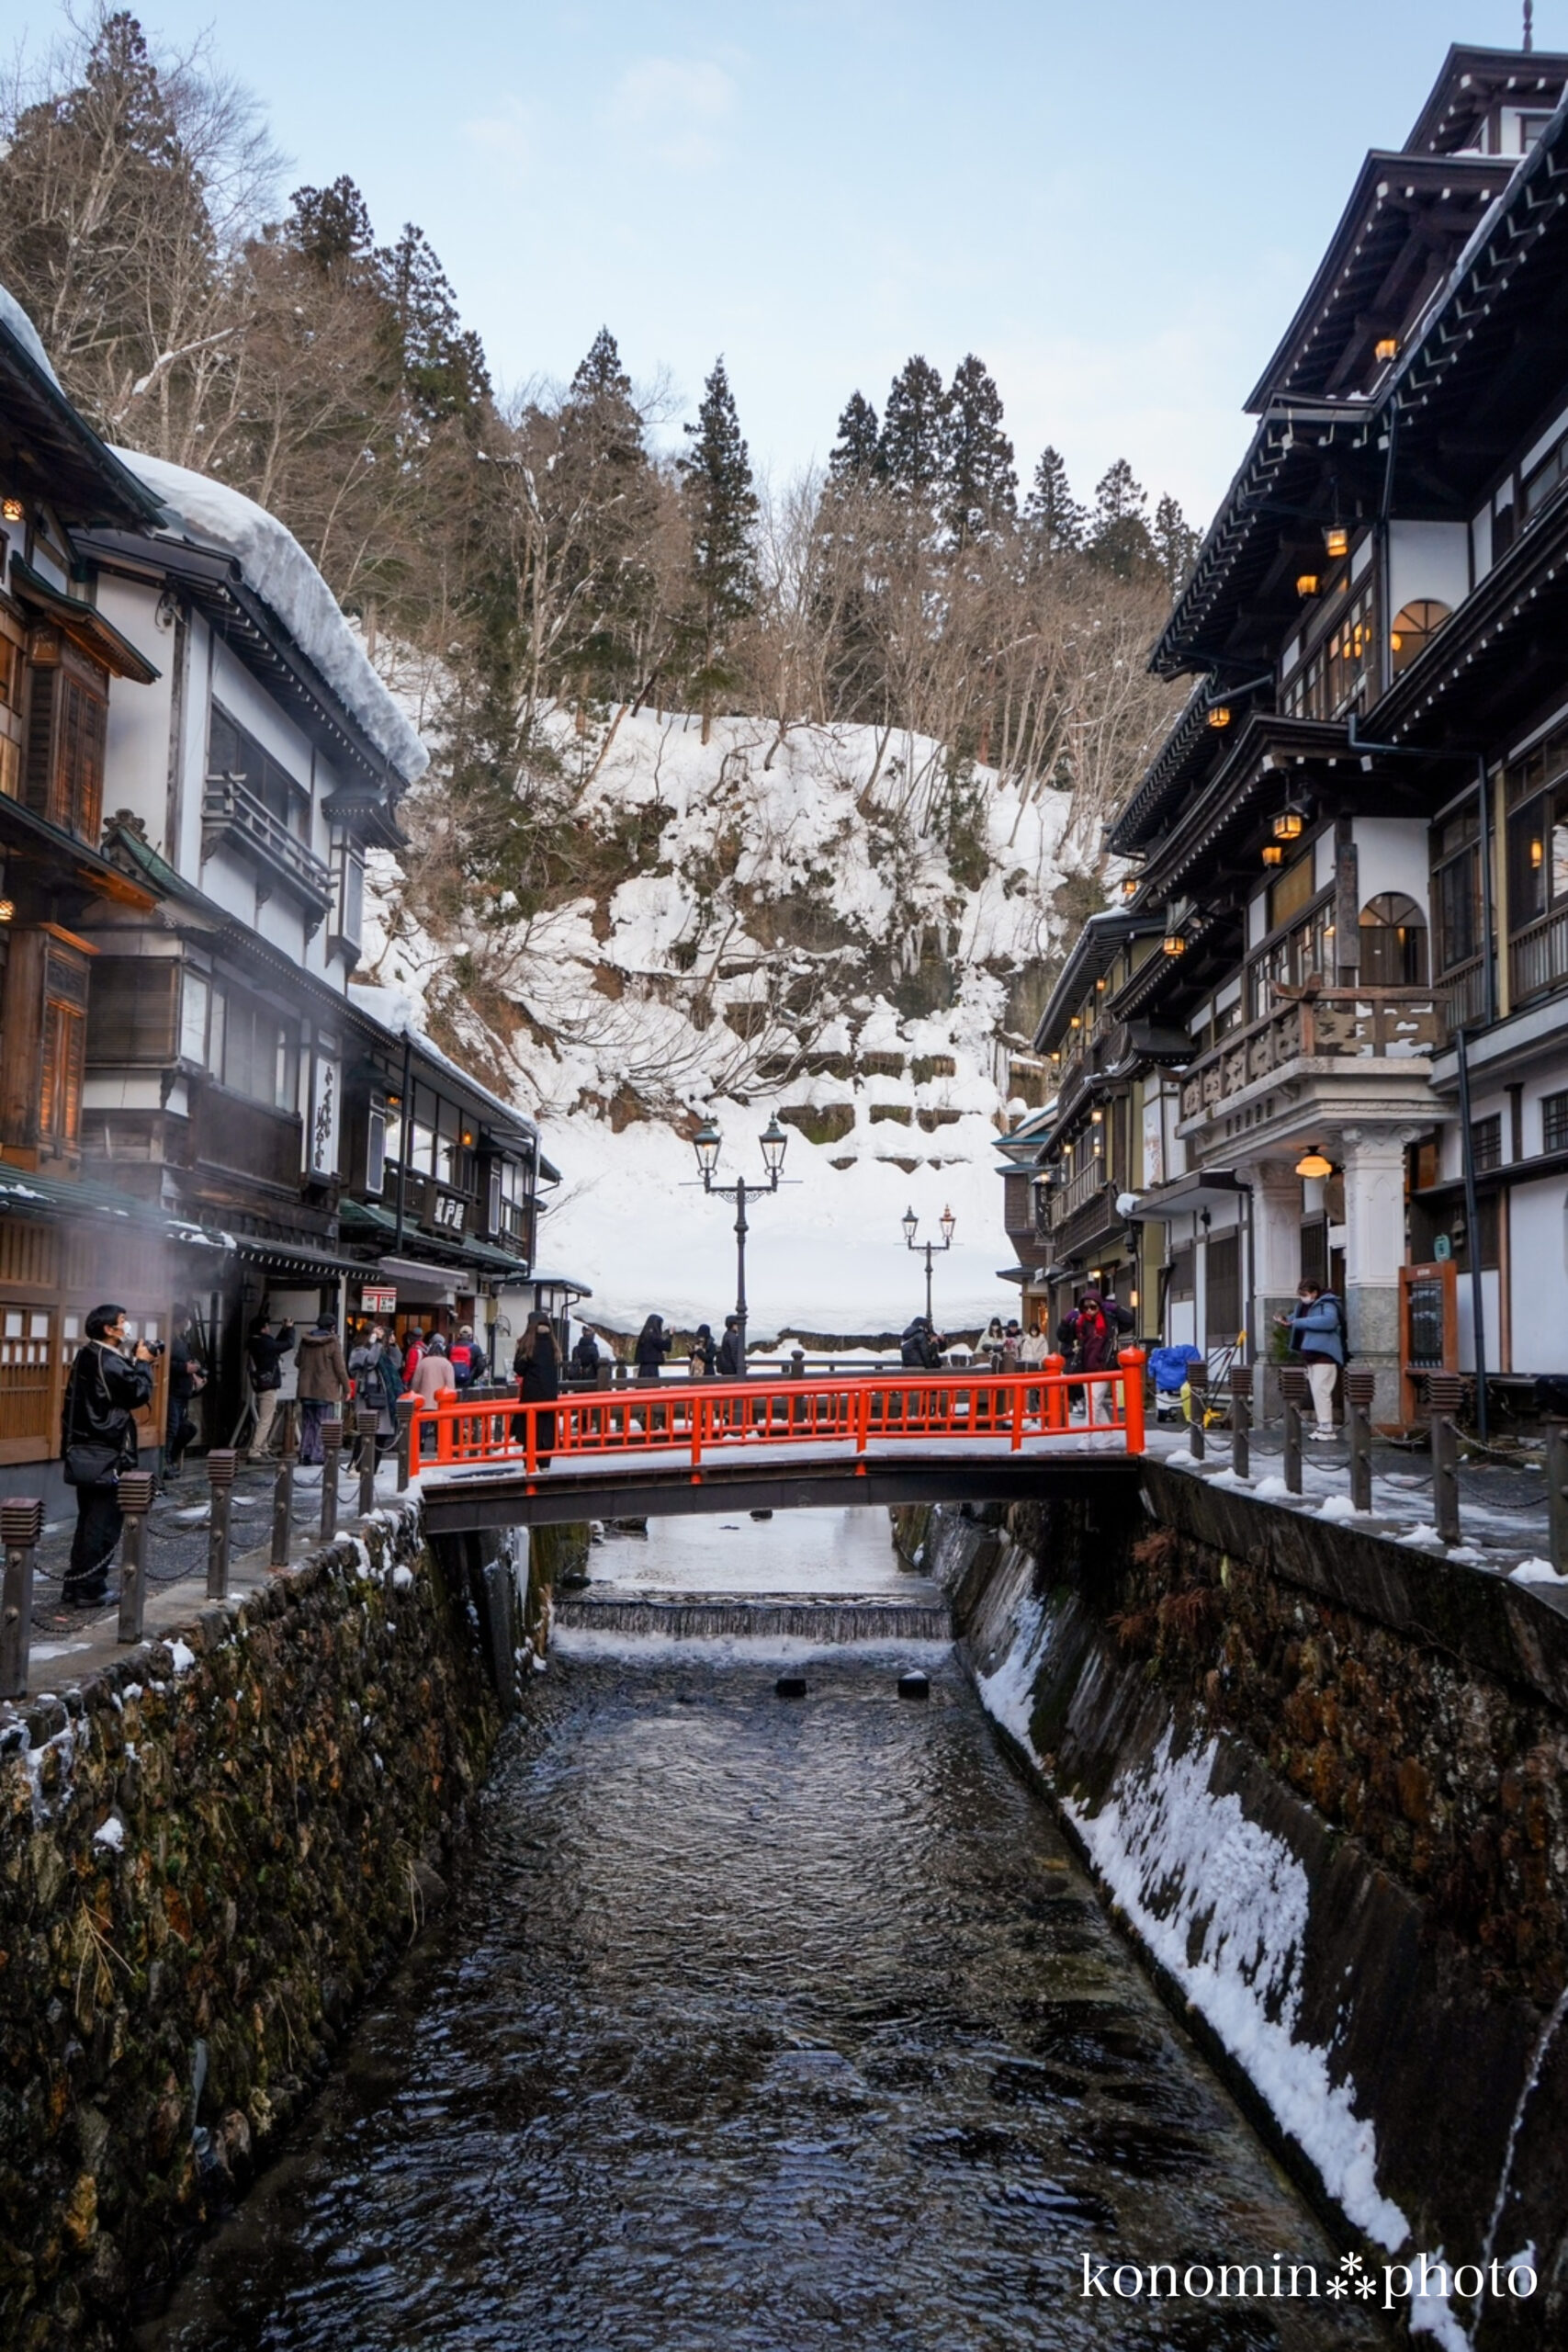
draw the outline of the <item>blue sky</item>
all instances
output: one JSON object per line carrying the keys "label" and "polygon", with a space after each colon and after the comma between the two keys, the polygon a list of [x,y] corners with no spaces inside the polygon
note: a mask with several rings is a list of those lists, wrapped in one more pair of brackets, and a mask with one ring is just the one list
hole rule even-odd
{"label": "blue sky", "polygon": [[[1519,0],[1316,0],[1309,11],[1235,0],[584,0],[571,6],[538,1],[145,0],[144,23],[178,42],[209,26],[219,55],[263,98],[289,165],[284,187],[351,174],[386,236],[412,218],[427,231],[504,384],[567,376],[603,322],[640,379],[664,368],[688,405],[722,349],[755,459],[778,475],[828,452],[841,403],[858,384],[880,407],[889,376],[913,350],[948,373],[973,348],[998,379],[1023,475],[1047,439],[1062,448],[1079,495],[1122,453],[1153,492],[1170,488],[1205,522],[1245,444],[1239,405],[1303,290],[1366,148],[1402,141],[1450,40],[1516,45]],[[42,0],[11,0],[9,22],[36,46],[59,21]],[[1568,0],[1537,0],[1537,46],[1568,45]]]}

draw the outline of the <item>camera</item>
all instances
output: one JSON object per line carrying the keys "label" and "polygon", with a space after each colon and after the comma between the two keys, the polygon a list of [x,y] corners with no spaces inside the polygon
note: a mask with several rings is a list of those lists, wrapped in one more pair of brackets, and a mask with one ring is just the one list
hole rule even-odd
{"label": "camera", "polygon": [[149,1356],[155,1358],[163,1356],[166,1351],[166,1342],[161,1340],[143,1341]]}

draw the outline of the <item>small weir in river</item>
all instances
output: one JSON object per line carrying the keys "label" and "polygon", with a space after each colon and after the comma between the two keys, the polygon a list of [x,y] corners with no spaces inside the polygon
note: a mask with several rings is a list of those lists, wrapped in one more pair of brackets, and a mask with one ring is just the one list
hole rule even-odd
{"label": "small weir in river", "polygon": [[[1043,1802],[1013,1770],[948,1644],[942,1596],[898,1570],[881,1514],[799,1514],[761,1524],[682,1521],[595,1546],[591,1584],[563,1601],[559,1644],[505,1745],[481,1805],[481,1836],[454,1904],[362,2020],[298,2143],[202,2252],[167,2313],[141,2328],[142,2345],[193,2352],[1042,2352],[1042,2347],[1168,2346],[1178,2352],[1314,2352],[1383,2340],[1354,2303],[1111,2300],[1084,2291],[1085,2267],[1310,2263],[1326,2278],[1340,2256],[1140,1973]],[[897,1679],[912,1663],[931,1676],[929,1704],[900,1704]],[[781,1657],[806,1680],[804,1703],[774,1694]]]}

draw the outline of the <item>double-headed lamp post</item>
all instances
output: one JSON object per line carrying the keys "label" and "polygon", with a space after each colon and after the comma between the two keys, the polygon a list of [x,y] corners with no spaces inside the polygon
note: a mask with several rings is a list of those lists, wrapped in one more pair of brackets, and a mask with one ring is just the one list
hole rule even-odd
{"label": "double-headed lamp post", "polygon": [[921,1243],[917,1238],[919,1220],[911,1205],[907,1211],[901,1222],[908,1249],[918,1253],[923,1250],[925,1261],[926,1296],[926,1318],[929,1325],[932,1318],[932,1261],[935,1253],[951,1250],[955,1224],[955,1217],[950,1207],[945,1208],[938,1223],[942,1237],[940,1244],[931,1240]]}
{"label": "double-headed lamp post", "polygon": [[748,1200],[778,1190],[788,1136],[774,1114],[760,1139],[768,1182],[749,1186],[742,1176],[729,1185],[715,1181],[722,1138],[714,1122],[706,1121],[693,1139],[705,1192],[735,1202],[737,1209],[735,1227],[738,1258],[736,1315],[739,1326],[740,1377],[747,1375],[746,1338],[748,1314],[745,1281],[745,1256]]}

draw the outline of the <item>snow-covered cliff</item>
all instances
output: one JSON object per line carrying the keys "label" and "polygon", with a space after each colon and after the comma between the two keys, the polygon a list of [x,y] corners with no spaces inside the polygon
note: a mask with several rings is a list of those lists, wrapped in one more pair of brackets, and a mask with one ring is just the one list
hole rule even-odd
{"label": "snow-covered cliff", "polygon": [[863,726],[777,728],[761,719],[720,719],[705,746],[697,719],[643,712],[582,735],[561,720],[561,821],[624,852],[603,886],[525,916],[503,890],[439,922],[426,910],[450,813],[428,782],[405,812],[420,851],[406,877],[386,858],[375,870],[365,978],[411,991],[434,1032],[540,1119],[566,1180],[541,1228],[540,1263],[592,1283],[594,1317],[624,1329],[656,1309],[679,1327],[720,1320],[734,1294],[730,1216],[696,1189],[691,1132],[712,1114],[726,1136],[725,1174],[762,1175],[756,1137],[775,1109],[792,1131],[784,1191],[757,1208],[749,1255],[753,1340],[789,1331],[848,1337],[897,1331],[923,1301],[923,1272],[905,1250],[899,1218],[912,1204],[927,1235],[951,1204],[957,1238],[935,1276],[938,1322],[973,1326],[1018,1297],[995,1272],[1006,1261],[994,1145],[1004,1114],[1007,1035],[1025,1044],[1043,972],[1093,897],[1084,813],[1066,793],[1004,786],[985,768],[952,775],[938,745]]}

